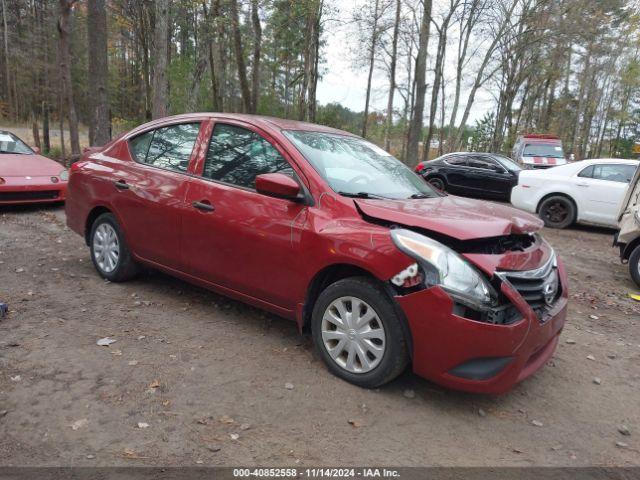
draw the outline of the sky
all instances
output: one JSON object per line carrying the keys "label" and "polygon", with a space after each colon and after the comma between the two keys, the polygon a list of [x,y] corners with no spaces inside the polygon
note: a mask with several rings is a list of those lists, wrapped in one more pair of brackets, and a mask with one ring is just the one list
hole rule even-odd
{"label": "sky", "polygon": [[[331,22],[325,35],[326,44],[323,50],[323,55],[326,61],[322,69],[322,77],[318,82],[317,99],[322,104],[337,102],[359,113],[364,110],[368,70],[368,67],[354,67],[355,26],[344,23]],[[373,76],[370,110],[385,112],[386,108],[389,81],[385,71],[376,71]],[[492,105],[492,97],[488,91],[479,91],[468,122],[471,126],[485,114]],[[340,0],[337,18],[347,19],[355,9],[360,7],[366,0]],[[454,88],[451,83],[455,77],[455,69],[454,62],[448,60],[445,67],[445,76],[447,80],[445,86],[447,99],[451,100]],[[448,54],[451,58],[456,55],[455,37],[448,47]],[[403,104],[400,95],[396,94],[394,101],[396,108]],[[438,11],[438,4],[443,4],[443,0],[434,0],[434,12]],[[431,91],[427,90],[427,109],[430,99]],[[462,100],[466,99],[468,91],[462,90]],[[432,36],[430,46],[435,47],[434,43],[438,40]],[[458,116],[459,121],[464,107],[462,103]],[[434,48],[429,48],[431,53]],[[405,66],[399,65],[399,69]]]}

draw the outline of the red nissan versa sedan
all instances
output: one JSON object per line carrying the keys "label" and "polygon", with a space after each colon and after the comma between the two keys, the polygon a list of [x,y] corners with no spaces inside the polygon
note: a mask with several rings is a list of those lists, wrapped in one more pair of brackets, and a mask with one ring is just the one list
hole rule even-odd
{"label": "red nissan versa sedan", "polygon": [[16,136],[6,131],[0,131],[0,206],[10,204],[45,203],[64,201],[66,194],[68,173],[62,165],[50,159],[40,155],[38,151],[31,148]]}
{"label": "red nissan versa sedan", "polygon": [[171,117],[148,123],[118,138],[99,151],[89,152],[71,168],[67,208],[68,226],[86,238],[96,270],[105,278],[117,282],[131,278],[141,265],[152,266],[186,280],[296,321],[300,330],[310,330],[320,355],[334,374],[359,386],[376,387],[396,378],[410,361],[415,373],[447,387],[477,392],[502,393],[540,368],[552,356],[565,321],[567,302],[567,277],[563,266],[548,243],[537,233],[543,225],[538,218],[508,207],[438,193],[386,151],[352,134],[322,126],[281,119],[231,114],[200,113]]}

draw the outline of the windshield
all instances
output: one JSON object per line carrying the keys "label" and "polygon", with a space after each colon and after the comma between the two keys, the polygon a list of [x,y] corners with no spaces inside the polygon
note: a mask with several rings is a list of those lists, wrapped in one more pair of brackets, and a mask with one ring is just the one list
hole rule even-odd
{"label": "windshield", "polygon": [[376,198],[402,199],[415,198],[428,198],[440,196],[407,167],[388,153],[375,145],[360,138],[319,132],[297,131],[285,131],[284,133],[324,179],[334,191],[343,195]]}
{"label": "windshield", "polygon": [[504,167],[508,170],[511,171],[520,171],[521,169],[522,168],[511,159],[510,158],[499,155],[494,155],[494,158]]}
{"label": "windshield", "polygon": [[533,144],[527,144],[524,149],[523,156],[534,156],[543,157],[560,158],[564,158],[564,154],[562,146],[557,144],[550,144],[537,143]]}
{"label": "windshield", "polygon": [[0,132],[0,154],[4,153],[17,154],[33,154],[34,152],[23,142],[19,138],[12,134],[8,132]]}

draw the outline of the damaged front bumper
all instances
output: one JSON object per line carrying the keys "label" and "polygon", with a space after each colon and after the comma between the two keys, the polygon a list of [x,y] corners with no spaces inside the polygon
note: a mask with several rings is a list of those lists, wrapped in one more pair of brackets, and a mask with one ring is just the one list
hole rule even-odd
{"label": "damaged front bumper", "polygon": [[450,295],[440,287],[436,286],[405,295],[399,295],[395,298],[406,316],[412,336],[413,371],[417,374],[446,387],[473,392],[496,394],[503,393],[541,368],[553,355],[565,322],[568,296],[566,270],[559,259],[557,267],[561,291],[560,295],[542,318],[507,281],[501,283],[501,293],[517,310],[521,316],[519,320],[506,324],[496,324],[470,319],[457,314],[456,304]]}

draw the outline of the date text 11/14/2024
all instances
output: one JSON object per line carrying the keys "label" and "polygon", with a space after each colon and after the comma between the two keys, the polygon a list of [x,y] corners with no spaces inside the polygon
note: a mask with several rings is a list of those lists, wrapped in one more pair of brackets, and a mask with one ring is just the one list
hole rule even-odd
{"label": "date text 11/14/2024", "polygon": [[267,478],[290,477],[327,478],[396,478],[401,476],[397,469],[379,468],[325,468],[308,468],[304,469],[288,468],[237,468],[233,470],[233,476],[237,478],[250,477]]}

